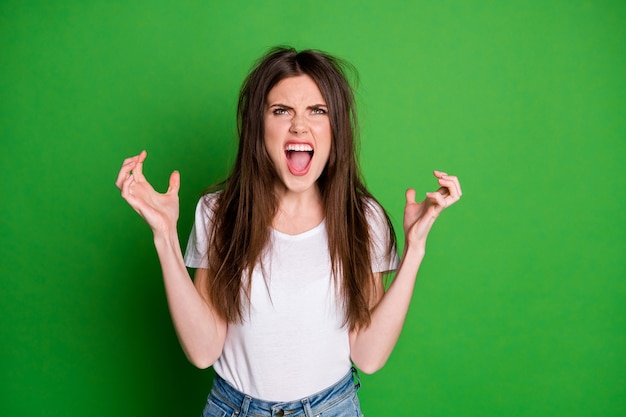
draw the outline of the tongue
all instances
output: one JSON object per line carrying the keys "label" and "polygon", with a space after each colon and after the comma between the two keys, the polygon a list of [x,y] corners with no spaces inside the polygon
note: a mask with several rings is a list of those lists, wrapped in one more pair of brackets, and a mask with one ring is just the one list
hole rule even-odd
{"label": "tongue", "polygon": [[287,153],[290,155],[288,155],[291,167],[297,172],[301,172],[306,169],[311,159],[310,153],[305,151],[292,151]]}

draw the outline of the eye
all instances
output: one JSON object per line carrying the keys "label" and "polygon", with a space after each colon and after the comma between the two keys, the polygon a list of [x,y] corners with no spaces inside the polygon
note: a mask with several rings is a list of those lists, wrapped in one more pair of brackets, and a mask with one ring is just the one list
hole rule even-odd
{"label": "eye", "polygon": [[275,115],[284,115],[288,114],[288,110],[284,108],[277,107],[272,110],[272,113]]}
{"label": "eye", "polygon": [[312,108],[312,114],[319,114],[324,115],[322,114],[327,114],[327,110],[320,107],[314,107],[316,108]]}

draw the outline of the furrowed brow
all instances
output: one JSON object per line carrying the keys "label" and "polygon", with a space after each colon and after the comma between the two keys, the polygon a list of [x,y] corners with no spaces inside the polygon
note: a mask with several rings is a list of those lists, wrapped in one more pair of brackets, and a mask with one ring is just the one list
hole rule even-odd
{"label": "furrowed brow", "polygon": [[292,107],[284,104],[278,103],[272,103],[274,104],[269,104],[269,108],[277,107],[292,110],[290,109],[294,109]]}

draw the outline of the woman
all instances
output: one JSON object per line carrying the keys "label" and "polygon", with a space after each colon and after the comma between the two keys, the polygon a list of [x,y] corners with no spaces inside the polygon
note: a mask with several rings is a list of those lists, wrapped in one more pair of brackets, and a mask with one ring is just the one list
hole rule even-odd
{"label": "woman", "polygon": [[[404,217],[405,246],[400,261],[395,252],[395,238],[389,217],[364,186],[359,173],[355,149],[357,125],[353,94],[344,72],[344,63],[321,51],[275,48],[262,58],[244,81],[238,103],[239,150],[232,172],[218,192],[205,195],[198,204],[195,223],[184,258],[177,235],[179,173],[172,173],[166,194],[157,194],[142,174],[146,151],[124,161],[116,183],[124,198],[151,226],[163,273],[169,307],[182,348],[191,362],[202,369],[213,365],[217,374],[203,416],[243,415],[322,415],[326,416],[361,415],[356,394],[359,384],[354,382],[356,367],[369,374],[383,367],[400,334],[410,302],[418,268],[424,256],[427,235],[442,210],[458,200],[462,192],[457,178],[435,170],[434,174],[440,188],[415,203],[415,189],[407,190]],[[393,283],[385,293],[382,275],[397,270]],[[196,269],[191,281],[186,266]]]}

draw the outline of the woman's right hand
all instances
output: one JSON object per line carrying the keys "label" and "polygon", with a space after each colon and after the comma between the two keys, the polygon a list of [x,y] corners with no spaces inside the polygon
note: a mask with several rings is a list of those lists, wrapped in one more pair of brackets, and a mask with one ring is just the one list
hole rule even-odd
{"label": "woman's right hand", "polygon": [[180,185],[180,176],[178,170],[172,173],[169,180],[169,187],[166,193],[162,194],[155,191],[151,184],[147,181],[142,172],[142,167],[147,155],[145,150],[138,155],[128,158],[124,161],[117,178],[116,183],[117,188],[121,190],[121,195],[129,204],[149,225],[154,233],[168,233],[175,230],[179,214],[179,203],[178,192]]}
{"label": "woman's right hand", "polygon": [[198,290],[191,278],[185,264],[176,230],[176,225],[179,213],[179,202],[178,193],[180,185],[180,176],[176,170],[171,175],[167,192],[163,194],[156,192],[142,173],[142,166],[147,154],[143,150],[139,155],[126,159],[121,168],[116,181],[116,186],[121,190],[121,194],[131,207],[141,215],[154,231],[154,241],[161,266],[166,295],[173,323],[182,347],[186,355],[195,366],[205,368],[213,364],[221,354],[224,345],[227,323],[216,314],[204,297],[205,284],[210,277],[208,269],[196,269]]}

